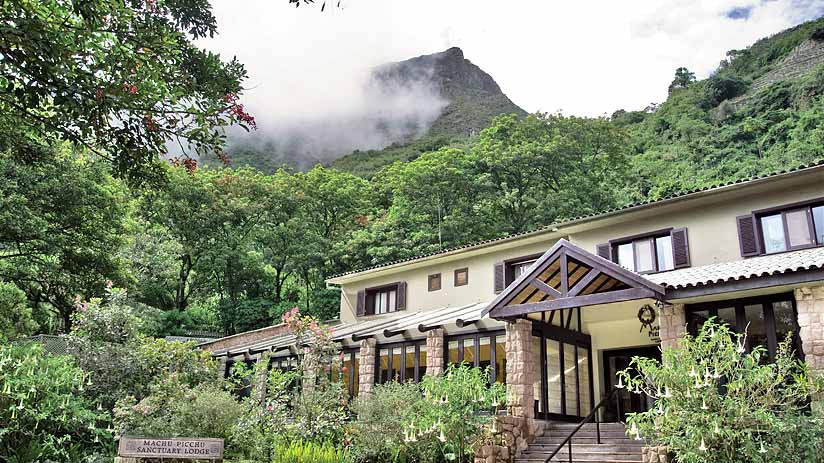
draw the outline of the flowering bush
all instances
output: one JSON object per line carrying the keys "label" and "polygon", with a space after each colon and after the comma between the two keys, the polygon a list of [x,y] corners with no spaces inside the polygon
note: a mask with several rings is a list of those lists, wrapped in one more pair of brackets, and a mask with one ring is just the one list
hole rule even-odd
{"label": "flowering bush", "polygon": [[228,439],[241,415],[241,408],[232,395],[217,385],[204,384],[192,386],[176,374],[168,374],[160,381],[152,385],[150,394],[138,402],[132,397],[119,401],[114,411],[116,426],[120,435],[135,435],[159,437],[211,437]]}
{"label": "flowering bush", "polygon": [[650,411],[629,415],[630,434],[651,443],[669,446],[680,463],[726,463],[759,461],[782,462],[813,462],[822,459],[822,421],[805,414],[808,398],[821,390],[821,381],[810,378],[806,364],[796,359],[791,348],[791,338],[779,344],[773,363],[767,363],[767,353],[763,347],[757,347],[746,353],[746,336],[735,333],[712,320],[704,324],[698,336],[683,335],[680,348],[664,350],[662,361],[638,357],[633,359],[628,369],[620,373],[618,387],[624,387],[635,393],[643,393],[655,400],[655,405]]}
{"label": "flowering bush", "polygon": [[139,335],[141,327],[141,319],[135,315],[127,303],[127,293],[124,289],[114,288],[111,282],[107,282],[106,288],[107,298],[94,298],[88,301],[84,301],[77,295],[75,299],[76,311],[72,316],[73,320],[72,334],[77,337],[86,339],[92,342],[102,342],[123,344],[134,339]]}
{"label": "flowering bush", "polygon": [[426,376],[419,385],[389,383],[377,386],[372,394],[359,400],[355,407],[358,417],[352,428],[353,454],[361,461],[377,462],[390,461],[402,461],[428,463],[447,461],[472,461],[475,449],[492,435],[495,426],[493,418],[498,409],[505,406],[505,389],[500,383],[490,387],[488,371],[464,365],[451,365],[443,376]]}
{"label": "flowering bush", "polygon": [[92,384],[91,378],[76,366],[71,356],[49,356],[39,344],[32,343],[23,345],[0,345],[0,461],[32,462],[39,461],[76,462],[98,451],[102,452],[113,443],[113,433],[110,427],[110,417],[100,406],[84,396],[84,389]]}

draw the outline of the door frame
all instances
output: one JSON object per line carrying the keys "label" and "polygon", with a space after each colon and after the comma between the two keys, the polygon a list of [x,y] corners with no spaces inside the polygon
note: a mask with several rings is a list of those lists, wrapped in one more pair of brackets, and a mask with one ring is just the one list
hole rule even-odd
{"label": "door frame", "polygon": [[[603,384],[604,398],[610,393],[614,387],[612,383],[613,378],[609,375],[609,357],[616,356],[641,356],[658,359],[660,361],[661,357],[660,344],[645,345],[602,350],[600,353],[601,367],[601,375]],[[619,421],[623,419],[627,412],[623,413],[619,410],[617,410]],[[639,352],[654,352],[657,354],[652,356],[645,355]]]}

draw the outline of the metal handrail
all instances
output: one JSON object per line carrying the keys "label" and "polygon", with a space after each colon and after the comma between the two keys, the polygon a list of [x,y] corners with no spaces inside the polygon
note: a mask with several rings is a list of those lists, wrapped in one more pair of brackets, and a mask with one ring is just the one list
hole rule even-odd
{"label": "metal handrail", "polygon": [[[616,395],[619,389],[613,388],[607,396],[593,408],[589,415],[583,419],[573,431],[557,447],[543,463],[549,463],[560,451],[566,444],[568,447],[568,451],[569,463],[572,463],[572,439],[583,426],[585,424],[589,422],[596,416],[596,440],[597,444],[601,445],[600,426],[600,420],[597,419],[597,413],[600,408],[604,407],[611,398]],[[620,418],[620,400],[617,400],[618,409],[617,410]]]}

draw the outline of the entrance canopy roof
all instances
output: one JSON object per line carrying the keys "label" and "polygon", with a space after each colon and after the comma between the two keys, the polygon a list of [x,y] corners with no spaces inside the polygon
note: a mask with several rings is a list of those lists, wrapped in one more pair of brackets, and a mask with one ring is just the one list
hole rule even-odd
{"label": "entrance canopy roof", "polygon": [[514,318],[537,312],[542,312],[648,298],[663,299],[665,291],[663,287],[610,261],[590,253],[572,244],[568,240],[561,239],[545,253],[525,272],[502,292],[485,310],[492,318]]}

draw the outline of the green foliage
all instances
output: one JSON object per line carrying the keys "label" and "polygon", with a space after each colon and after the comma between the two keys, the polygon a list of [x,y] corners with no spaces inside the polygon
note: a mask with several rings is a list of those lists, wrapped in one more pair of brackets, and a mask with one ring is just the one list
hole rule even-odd
{"label": "green foliage", "polygon": [[499,383],[489,387],[489,375],[487,371],[464,365],[450,365],[443,376],[426,376],[419,385],[390,383],[376,386],[372,394],[358,400],[354,408],[357,418],[352,427],[351,435],[353,456],[359,461],[378,462],[388,461],[409,462],[473,461],[474,450],[487,439],[497,410],[505,405],[505,387]]}
{"label": "green foliage", "polygon": [[219,385],[205,384],[194,386],[176,374],[168,374],[150,387],[149,395],[138,402],[132,397],[119,401],[114,411],[116,425],[120,435],[159,437],[207,437],[228,439],[241,415],[241,408],[230,393],[222,389]]}
{"label": "green foliage", "polygon": [[311,441],[293,441],[280,443],[275,447],[273,463],[350,463],[353,461],[350,457],[345,449],[339,449],[333,444],[326,442],[318,444]]}
{"label": "green foliage", "polygon": [[77,299],[78,310],[73,316],[73,326],[72,335],[93,343],[109,343],[124,344],[137,338],[141,330],[142,320],[133,313],[132,309],[127,303],[125,289],[113,288],[110,284],[106,289],[107,295],[105,300],[101,298],[94,298],[85,303]]}
{"label": "green foliage", "polygon": [[676,69],[674,78],[670,85],[668,89],[670,93],[678,89],[684,89],[688,87],[695,82],[696,78],[694,73],[690,71],[685,67],[680,67]]}
{"label": "green foliage", "polygon": [[630,433],[638,435],[649,443],[669,446],[676,456],[677,461],[687,463],[727,463],[750,461],[799,462],[821,461],[824,428],[820,419],[808,416],[805,411],[808,398],[821,390],[822,381],[811,378],[806,364],[796,359],[791,337],[780,344],[773,361],[768,361],[766,349],[758,345],[750,353],[745,352],[746,336],[733,333],[726,325],[719,325],[712,320],[704,324],[697,336],[685,335],[680,339],[680,347],[664,350],[662,361],[636,357],[620,376],[627,389],[636,393],[644,392],[655,400],[655,406],[646,412],[629,415]]}
{"label": "green foliage", "polygon": [[0,33],[3,51],[0,110],[5,123],[21,126],[47,136],[60,137],[110,160],[115,172],[138,178],[155,176],[159,157],[167,153],[166,142],[171,139],[179,140],[198,153],[219,151],[223,143],[223,126],[238,122],[247,127],[255,124],[235,101],[246,72],[237,61],[223,62],[218,55],[196,47],[192,41],[216,34],[216,22],[206,1],[180,2],[47,1],[16,0],[2,3],[2,15],[9,26]]}
{"label": "green foliage", "polygon": [[96,452],[104,452],[113,442],[113,433],[109,427],[110,419],[108,413],[101,410],[96,402],[84,394],[84,389],[93,383],[90,376],[77,367],[71,357],[48,355],[39,344],[32,343],[19,345],[0,344],[0,459],[11,462],[22,462],[52,461],[73,463]]}
{"label": "green foliage", "polygon": [[13,284],[0,281],[0,342],[4,342],[28,335],[32,334],[38,325],[33,316],[31,308],[29,307],[25,293]]}

